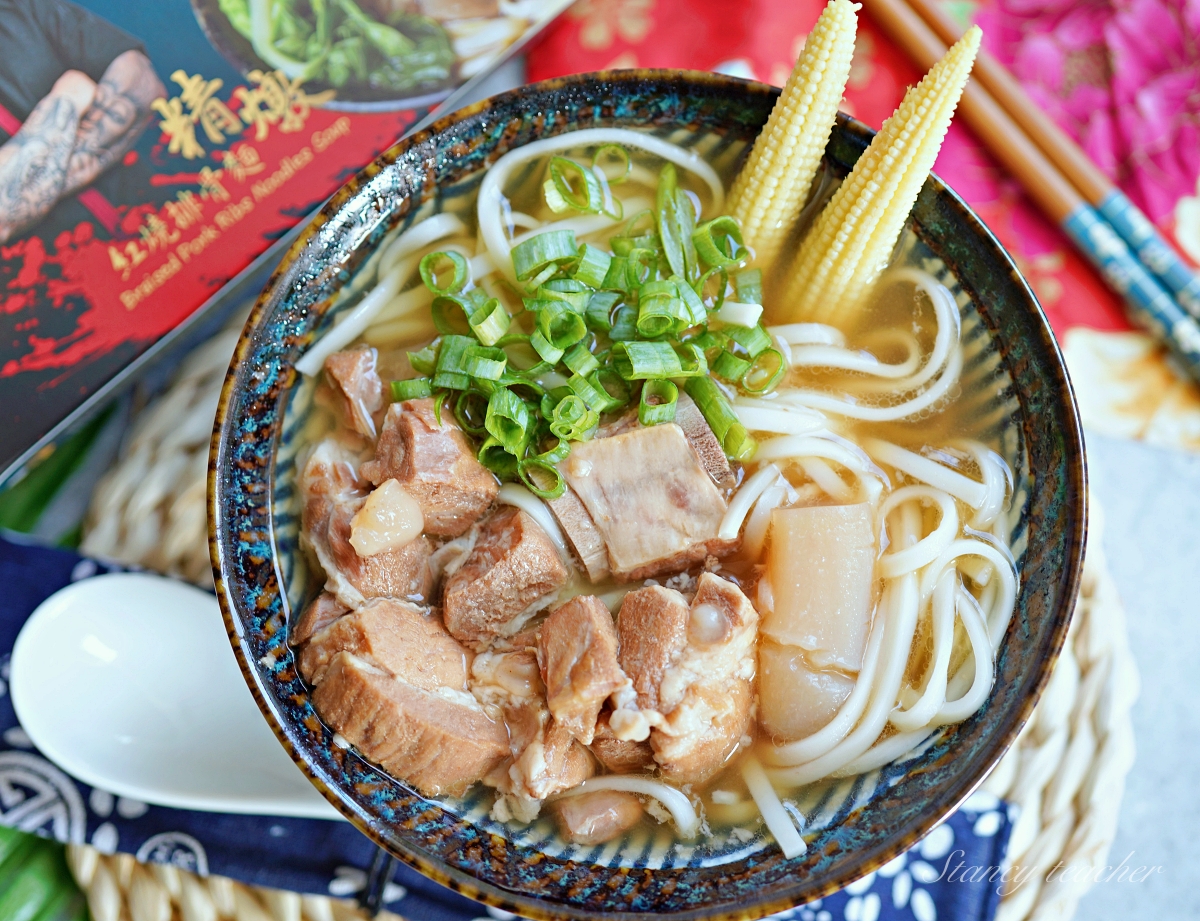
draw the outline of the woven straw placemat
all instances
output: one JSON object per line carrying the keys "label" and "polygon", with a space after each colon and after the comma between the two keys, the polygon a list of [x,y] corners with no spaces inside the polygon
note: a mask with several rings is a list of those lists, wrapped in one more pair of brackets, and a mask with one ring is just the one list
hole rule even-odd
{"label": "woven straw placemat", "polygon": [[[1130,710],[1138,690],[1138,673],[1129,647],[1124,613],[1101,549],[1102,516],[1093,500],[1082,589],[1067,642],[1047,688],[1016,743],[986,780],[983,789],[1020,807],[1007,853],[1011,869],[997,916],[998,921],[1069,919],[1094,875],[1085,871],[1103,867],[1114,837],[1126,777],[1135,756]],[[181,367],[171,387],[137,415],[119,460],[97,485],[85,527],[82,551],[211,586],[205,515],[206,468],[211,425],[228,362],[241,328],[239,323],[195,350]],[[318,898],[251,888],[213,876],[203,880],[172,868],[139,866],[128,856],[105,857],[87,846],[71,848],[70,866],[88,895],[95,921],[169,921],[173,904],[184,921],[235,918],[239,921],[320,921],[360,917],[351,905]]]}

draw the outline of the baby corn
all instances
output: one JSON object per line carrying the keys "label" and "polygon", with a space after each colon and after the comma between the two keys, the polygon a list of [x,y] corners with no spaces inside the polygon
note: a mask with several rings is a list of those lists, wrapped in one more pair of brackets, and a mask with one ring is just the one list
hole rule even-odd
{"label": "baby corn", "polygon": [[776,322],[803,320],[825,322],[858,306],[888,262],[922,186],[934,162],[974,62],[982,32],[973,26],[905,97],[897,110],[884,124],[803,241],[782,300],[776,311]]}
{"label": "baby corn", "polygon": [[808,37],[803,50],[745,164],[731,189],[731,213],[741,224],[744,240],[755,250],[758,264],[769,269],[774,263],[801,210],[826,147],[849,74],[854,47],[858,5],[848,0],[830,0]]}

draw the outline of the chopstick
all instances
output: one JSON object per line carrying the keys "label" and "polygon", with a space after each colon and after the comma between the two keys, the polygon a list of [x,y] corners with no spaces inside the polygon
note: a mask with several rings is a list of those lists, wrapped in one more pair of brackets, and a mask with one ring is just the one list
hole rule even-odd
{"label": "chopstick", "polygon": [[[1072,139],[1025,92],[1017,80],[988,52],[981,49],[977,56],[973,75],[992,97],[1023,130],[1135,252],[1142,263],[1165,284],[1180,305],[1200,320],[1200,275],[1188,267],[1140,209],[1121,192]],[[961,38],[962,31],[948,14],[933,0],[908,0],[908,4],[948,46]]]}
{"label": "chopstick", "polygon": [[[1200,380],[1200,325],[1167,292],[1108,223],[1017,124],[979,83],[973,80],[964,90],[958,110],[989,151],[1023,186],[1040,209],[1057,223],[1126,303],[1132,319],[1164,342],[1196,380]],[[946,52],[947,44],[902,0],[861,0],[877,25],[923,69],[929,69]]]}

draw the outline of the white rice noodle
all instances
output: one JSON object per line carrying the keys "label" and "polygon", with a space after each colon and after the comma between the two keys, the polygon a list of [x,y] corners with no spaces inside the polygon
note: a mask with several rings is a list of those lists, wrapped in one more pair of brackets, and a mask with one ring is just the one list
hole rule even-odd
{"label": "white rice noodle", "polygon": [[[977,711],[983,704],[993,684],[995,646],[991,641],[979,603],[959,585],[956,598],[957,610],[967,632],[972,646],[972,652],[951,681],[947,693],[947,700],[940,708],[931,721],[931,725],[943,725],[959,722]],[[961,697],[951,698],[951,693],[958,695],[957,686],[968,673],[973,675],[970,687]]]}
{"label": "white rice noodle", "polygon": [[945,569],[937,583],[932,599],[932,628],[933,650],[925,678],[924,689],[918,699],[906,709],[897,709],[891,714],[890,723],[902,732],[914,731],[926,727],[945,703],[950,660],[953,646],[956,599],[956,590],[959,583],[957,573],[951,569]]}
{"label": "white rice noodle", "polygon": [[916,627],[918,611],[918,592],[916,575],[910,574],[887,582],[880,607],[887,619],[878,675],[870,684],[869,702],[860,720],[848,735],[819,757],[796,766],[775,768],[767,771],[772,780],[781,785],[796,786],[811,783],[845,767],[863,754],[877,741],[893,710],[902,681]]}
{"label": "white rice noodle", "polygon": [[875,460],[888,465],[951,495],[975,509],[980,509],[990,499],[987,484],[972,479],[944,465],[909,450],[879,439],[868,438],[863,440],[863,447]]}
{"label": "white rice noodle", "polygon": [[725,300],[720,308],[713,316],[722,323],[742,327],[751,328],[757,325],[763,313],[763,306],[756,304],[750,304],[729,300]]}
{"label": "white rice noodle", "polygon": [[892,364],[882,362],[868,351],[852,351],[844,348],[822,345],[812,345],[794,346],[790,348],[790,362],[793,367],[812,367],[831,368],[857,372],[879,378],[898,379],[910,376],[921,366],[920,346],[915,337],[904,333],[904,344],[908,353],[904,361]]}
{"label": "white rice noodle", "polygon": [[840,503],[847,504],[853,501],[857,491],[846,483],[830,466],[826,461],[816,457],[801,457],[797,462],[809,477],[826,494]]}
{"label": "white rice noodle", "polygon": [[478,219],[479,231],[494,261],[511,280],[516,280],[512,273],[510,247],[505,237],[501,213],[502,190],[515,169],[532,160],[567,149],[612,144],[639,149],[671,162],[696,175],[709,187],[712,198],[712,214],[720,213],[724,200],[724,187],[715,170],[696,153],[651,135],[629,129],[613,128],[589,128],[570,132],[526,144],[503,155],[487,170],[478,194]]}
{"label": "white rice noodle", "polygon": [[841,348],[845,347],[845,335],[835,327],[824,324],[812,323],[793,323],[767,327],[767,331],[773,336],[779,337],[789,346],[818,345],[832,346]]}
{"label": "white rice noodle", "polygon": [[[951,351],[943,373],[936,382],[916,396],[896,404],[879,406],[858,402],[850,398],[833,397],[823,392],[801,389],[796,389],[780,395],[780,402],[785,401],[853,419],[877,422],[902,420],[917,414],[934,405],[944,398],[957,381],[962,369],[962,351],[956,345]],[[904,388],[898,386],[892,389],[900,393]]]}
{"label": "white rice noodle", "polygon": [[510,224],[513,228],[519,227],[525,229],[534,229],[538,228],[542,225],[542,221],[534,217],[523,212],[515,211],[509,211],[507,216]]}
{"label": "white rice noodle", "polygon": [[885,500],[879,511],[880,528],[886,527],[888,515],[902,503],[930,501],[938,506],[941,518],[937,528],[912,546],[891,550],[883,554],[879,559],[880,573],[884,578],[894,578],[909,572],[914,572],[933,562],[951,543],[959,535],[959,517],[953,499],[943,491],[923,486],[907,486],[896,490]]}
{"label": "white rice noodle", "polygon": [[971,455],[980,471],[988,495],[969,522],[971,526],[978,529],[987,528],[995,523],[1003,512],[1011,490],[1010,470],[1005,462],[998,454],[977,441],[964,439],[952,442],[950,445]]}
{"label": "white rice noodle", "polygon": [[369,291],[349,313],[310,347],[306,353],[296,363],[297,371],[306,376],[314,376],[321,372],[325,361],[329,356],[347,346],[361,335],[371,320],[399,291],[403,278],[399,267],[388,272],[374,288]]}
{"label": "white rice noodle", "polygon": [[913,731],[894,734],[883,741],[877,743],[859,757],[832,774],[836,778],[853,776],[877,769],[906,755],[922,743],[932,734],[933,730],[927,727]]}
{"label": "white rice noodle", "polygon": [[[892,405],[869,405],[849,396],[840,397],[813,390],[797,389],[781,395],[781,399],[862,421],[890,421],[907,418],[928,408],[944,398],[957,381],[962,369],[963,360],[960,346],[961,320],[954,298],[948,290],[927,273],[908,268],[893,271],[885,277],[885,282],[905,281],[913,283],[927,294],[934,308],[937,326],[934,345],[924,365],[907,376],[913,358],[911,346],[909,360],[895,365],[882,363],[866,352],[845,350],[843,342],[804,342],[804,333],[797,328],[817,326],[813,324],[793,324],[771,328],[786,339],[802,340],[791,348],[791,364],[841,368],[881,378],[881,384],[876,390],[898,396],[914,394]],[[940,372],[938,379],[925,387]]]}
{"label": "white rice noodle", "polygon": [[436,330],[429,315],[420,312],[414,315],[371,325],[363,334],[362,338],[368,345],[378,348],[394,348],[406,345],[414,345],[431,340],[436,334]]}
{"label": "white rice noodle", "polygon": [[943,571],[963,555],[981,557],[991,563],[996,576],[997,587],[992,603],[985,613],[990,644],[992,648],[998,648],[1011,617],[1017,594],[1018,580],[1014,561],[1006,549],[980,538],[962,538],[952,542],[921,574],[920,591],[922,606],[932,594]]}
{"label": "white rice noodle", "polygon": [[735,401],[734,410],[740,422],[750,431],[787,435],[807,435],[825,429],[825,419],[820,413],[790,411],[787,407],[781,406],[777,408],[770,405],[768,401],[743,399]]}
{"label": "white rice noodle", "polygon": [[767,464],[745,481],[732,498],[718,531],[718,537],[723,540],[734,540],[740,532],[742,525],[755,503],[764,492],[782,477],[779,467],[773,464]]}
{"label": "white rice noodle", "polygon": [[649,796],[659,801],[670,813],[680,835],[685,838],[693,838],[699,830],[699,819],[692,804],[684,793],[666,784],[646,776],[618,775],[614,774],[591,778],[560,795],[560,798],[579,795],[600,790],[614,790]]}
{"label": "white rice noodle", "polygon": [[507,483],[500,487],[496,497],[499,502],[515,506],[528,513],[543,529],[564,558],[568,558],[566,543],[562,532],[545,502],[521,484]]}
{"label": "white rice noodle", "polygon": [[748,755],[742,759],[740,767],[742,776],[767,826],[779,845],[785,858],[789,859],[805,854],[807,847],[758,759],[752,755]]}
{"label": "white rice noodle", "polygon": [[[609,229],[620,221],[607,214],[581,214],[557,221],[547,223],[514,237],[512,244],[514,246],[542,233],[560,230],[572,230],[578,239],[598,232]],[[624,208],[630,213],[638,211],[650,206],[651,202],[644,197],[634,197],[623,203]],[[511,256],[509,251],[505,264],[511,267]]]}
{"label": "white rice noodle", "polygon": [[461,235],[466,233],[467,229],[462,220],[453,214],[444,212],[429,217],[415,224],[401,234],[384,249],[380,261],[380,275],[384,274],[400,259],[446,237]]}
{"label": "white rice noodle", "polygon": [[753,511],[747,519],[743,541],[743,551],[749,558],[757,558],[761,555],[769,528],[773,510],[783,505],[795,501],[796,493],[782,476],[776,482],[765,490],[755,504]]}

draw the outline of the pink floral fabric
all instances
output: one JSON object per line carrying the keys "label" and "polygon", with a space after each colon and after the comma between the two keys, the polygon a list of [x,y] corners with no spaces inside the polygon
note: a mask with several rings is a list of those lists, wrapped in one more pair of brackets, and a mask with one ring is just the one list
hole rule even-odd
{"label": "pink floral fabric", "polygon": [[1093,0],[1083,3],[1066,0],[1001,0],[979,10],[976,18],[985,30],[986,44],[1017,75],[1036,102],[1077,139],[1089,155],[1156,223],[1169,225],[1177,200],[1194,192],[1200,167],[1200,0]]}

